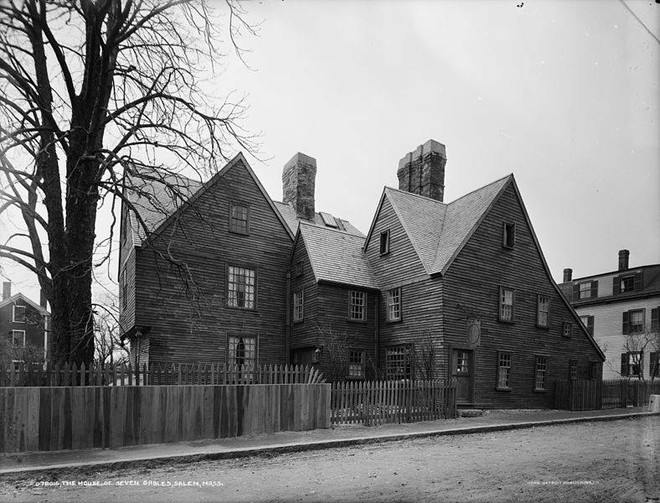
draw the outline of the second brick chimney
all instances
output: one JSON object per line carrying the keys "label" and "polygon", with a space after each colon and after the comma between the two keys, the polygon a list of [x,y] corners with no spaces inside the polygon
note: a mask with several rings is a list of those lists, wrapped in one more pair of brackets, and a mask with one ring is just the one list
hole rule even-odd
{"label": "second brick chimney", "polygon": [[2,300],[5,300],[11,297],[11,283],[11,281],[3,282]]}
{"label": "second brick chimney", "polygon": [[572,280],[572,274],[573,272],[571,268],[565,268],[563,271],[563,281],[564,283],[571,282]]}
{"label": "second brick chimney", "polygon": [[629,250],[623,249],[618,252],[618,270],[620,271],[624,271],[629,269],[629,257],[630,253]]}
{"label": "second brick chimney", "polygon": [[405,191],[431,198],[442,202],[444,195],[445,166],[447,159],[445,146],[434,140],[429,140],[414,151],[409,153],[399,161],[399,167],[397,173],[399,181],[399,190]]}
{"label": "second brick chimney", "polygon": [[298,153],[289,160],[284,167],[282,176],[283,186],[283,202],[287,204],[291,203],[296,212],[297,217],[302,219],[314,221],[315,212],[315,179],[317,168],[315,159],[302,153]]}

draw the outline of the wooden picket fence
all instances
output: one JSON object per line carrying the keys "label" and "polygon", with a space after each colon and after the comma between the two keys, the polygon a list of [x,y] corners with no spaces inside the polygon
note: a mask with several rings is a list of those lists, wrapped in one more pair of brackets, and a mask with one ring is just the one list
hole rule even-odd
{"label": "wooden picket fence", "polygon": [[386,423],[406,423],[457,417],[456,392],[456,381],[452,380],[448,382],[440,380],[421,380],[415,381],[408,380],[404,381],[350,381],[333,383],[331,389],[331,424],[363,424],[367,426],[374,426]]}
{"label": "wooden picket fence", "polygon": [[640,407],[647,406],[650,400],[650,394],[660,394],[660,380],[646,381],[631,379],[619,379],[615,380],[556,380],[554,386],[554,408],[577,411],[586,410],[595,410],[619,408],[625,408],[629,406]]}
{"label": "wooden picket fence", "polygon": [[236,384],[291,384],[300,383],[309,384],[325,382],[322,375],[318,370],[308,366],[267,365],[259,366],[235,366],[213,363],[181,364],[156,364],[133,367],[132,365],[110,366],[93,365],[88,367],[83,364],[79,367],[75,364],[38,366],[15,363],[9,366],[0,366],[0,387],[11,386],[113,386],[158,385],[213,385]]}

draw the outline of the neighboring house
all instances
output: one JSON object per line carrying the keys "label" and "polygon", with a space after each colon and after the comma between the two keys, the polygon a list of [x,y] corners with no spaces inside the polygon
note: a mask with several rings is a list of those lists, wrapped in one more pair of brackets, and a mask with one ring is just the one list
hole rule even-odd
{"label": "neighboring house", "polygon": [[607,379],[624,377],[649,379],[660,377],[660,335],[659,331],[660,297],[660,264],[656,264],[630,268],[629,263],[630,252],[626,250],[619,250],[618,270],[572,279],[572,269],[565,269],[563,282],[560,286],[581,318],[584,324],[603,350],[606,356],[603,377]]}
{"label": "neighboring house", "polygon": [[2,348],[6,347],[10,358],[15,361],[33,361],[42,362],[48,357],[48,335],[50,315],[46,308],[46,300],[42,297],[40,306],[20,293],[11,295],[11,282],[4,282],[2,300],[0,304],[0,332],[6,339]]}
{"label": "neighboring house", "polygon": [[[445,146],[431,140],[401,160],[398,171],[399,189],[385,188],[366,238],[348,222],[314,210],[315,159],[298,153],[283,169],[284,203],[272,202],[241,154],[205,185],[188,183],[192,196],[185,205],[162,204],[162,217],[148,217],[150,235],[147,240],[131,215],[124,214],[121,280],[122,326],[137,361],[156,362],[297,363],[315,364],[328,375],[335,375],[340,367],[343,378],[383,377],[388,379],[457,378],[461,404],[490,407],[548,407],[552,405],[551,381],[555,379],[601,378],[604,356],[550,275],[513,175],[502,178],[451,203],[444,204]],[[192,275],[182,275],[176,261],[186,262]],[[195,276],[194,289],[184,287]]]}

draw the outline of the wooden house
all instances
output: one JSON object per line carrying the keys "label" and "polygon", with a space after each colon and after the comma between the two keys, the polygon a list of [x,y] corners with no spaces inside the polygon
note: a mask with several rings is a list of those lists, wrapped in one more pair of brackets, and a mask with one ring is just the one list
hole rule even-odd
{"label": "wooden house", "polygon": [[42,294],[39,305],[21,293],[11,294],[11,282],[4,282],[2,301],[0,301],[0,333],[4,339],[1,347],[3,359],[35,363],[42,363],[46,360],[48,353],[48,335],[50,315],[46,307],[46,301]]}

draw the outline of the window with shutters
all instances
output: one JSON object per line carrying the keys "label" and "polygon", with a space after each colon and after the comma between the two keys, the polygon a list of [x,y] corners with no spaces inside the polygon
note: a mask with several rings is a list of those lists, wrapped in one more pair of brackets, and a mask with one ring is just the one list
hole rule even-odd
{"label": "window with shutters", "polygon": [[644,332],[645,322],[644,317],[645,313],[645,309],[637,309],[635,310],[630,310],[623,313],[622,328],[622,332],[624,335],[631,334],[635,334]]}
{"label": "window with shutters", "polygon": [[593,336],[594,334],[594,316],[588,315],[580,316],[580,318],[586,328],[589,334]]}
{"label": "window with shutters", "polygon": [[546,296],[538,295],[537,300],[537,327],[548,328],[549,326],[549,321],[550,299]]}
{"label": "window with shutters", "polygon": [[641,376],[642,369],[643,353],[641,352],[628,352],[621,354],[621,367],[620,372],[622,376],[629,377]]}
{"label": "window with shutters", "polygon": [[499,302],[499,319],[500,321],[512,323],[514,320],[514,291],[515,290],[503,287],[500,287]]}
{"label": "window with shutters", "polygon": [[642,272],[638,271],[633,273],[617,276],[613,278],[613,293],[614,295],[632,292],[635,291],[640,291],[643,289]]}

